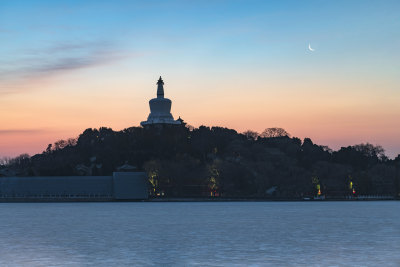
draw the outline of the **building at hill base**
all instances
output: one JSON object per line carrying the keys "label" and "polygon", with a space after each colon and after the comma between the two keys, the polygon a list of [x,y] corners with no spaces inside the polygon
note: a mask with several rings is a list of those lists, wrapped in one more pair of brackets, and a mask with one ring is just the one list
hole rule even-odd
{"label": "building at hill base", "polygon": [[35,201],[123,201],[144,200],[148,198],[147,175],[143,172],[114,172],[112,176],[53,176],[31,177],[0,177],[0,201],[28,201],[26,202]]}

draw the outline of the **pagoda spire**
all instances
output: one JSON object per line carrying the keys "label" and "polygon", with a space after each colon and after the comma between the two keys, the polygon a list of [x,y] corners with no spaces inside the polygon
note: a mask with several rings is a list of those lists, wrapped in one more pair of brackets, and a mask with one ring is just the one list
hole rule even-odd
{"label": "pagoda spire", "polygon": [[157,98],[164,98],[164,89],[163,87],[164,83],[161,77],[161,75],[157,83],[158,86],[157,91]]}
{"label": "pagoda spire", "polygon": [[160,75],[160,77],[157,83],[158,87],[157,88],[157,97],[150,100],[149,103],[150,109],[150,113],[146,121],[142,121],[141,124],[144,128],[150,125],[179,125],[184,124],[179,120],[174,120],[174,119],[171,113],[171,109],[172,101],[169,99],[164,97],[164,89],[163,87],[164,83]]}

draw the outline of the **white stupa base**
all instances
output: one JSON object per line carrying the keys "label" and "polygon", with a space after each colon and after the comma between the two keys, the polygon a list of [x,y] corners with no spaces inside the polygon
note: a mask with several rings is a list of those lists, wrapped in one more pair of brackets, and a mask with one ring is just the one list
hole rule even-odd
{"label": "white stupa base", "polygon": [[164,83],[160,75],[160,78],[157,83],[158,86],[157,91],[157,98],[154,98],[149,101],[150,113],[146,121],[140,122],[141,126],[156,125],[164,125],[168,124],[173,125],[178,125],[182,124],[181,120],[174,120],[174,119],[171,113],[171,108],[172,102],[169,98],[164,98],[164,89],[163,87]]}
{"label": "white stupa base", "polygon": [[180,121],[172,120],[155,119],[153,120],[142,121],[140,124],[143,125],[141,126],[156,124],[167,124],[180,125],[181,123]]}

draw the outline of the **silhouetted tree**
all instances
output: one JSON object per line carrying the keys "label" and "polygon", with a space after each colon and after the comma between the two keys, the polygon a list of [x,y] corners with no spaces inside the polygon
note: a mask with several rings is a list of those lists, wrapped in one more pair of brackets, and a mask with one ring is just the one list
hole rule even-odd
{"label": "silhouetted tree", "polygon": [[257,139],[259,135],[257,132],[250,130],[248,130],[242,133],[244,134],[242,135],[247,136],[245,137],[249,140],[257,140]]}
{"label": "silhouetted tree", "polygon": [[369,143],[365,143],[367,144],[361,144],[353,146],[353,147],[356,151],[361,152],[364,156],[372,158],[376,158],[380,160],[387,160],[387,158],[385,154],[384,153],[384,149],[380,146],[375,146]]}
{"label": "silhouetted tree", "polygon": [[400,154],[394,159],[394,163],[396,171],[396,175],[394,185],[395,183],[395,196],[398,198],[400,198]]}
{"label": "silhouetted tree", "polygon": [[260,135],[261,137],[266,138],[281,137],[285,136],[290,137],[290,134],[285,130],[282,128],[266,128]]}
{"label": "silhouetted tree", "polygon": [[133,127],[118,131],[103,127],[96,129],[87,129],[76,139],[60,140],[49,146],[43,153],[31,157],[21,156],[2,164],[2,174],[7,173],[4,168],[10,169],[18,175],[110,175],[125,163],[147,172],[153,193],[179,197],[186,196],[210,195],[210,191],[228,197],[263,197],[296,198],[315,195],[316,185],[312,183],[312,177],[317,177],[322,194],[333,197],[343,197],[352,193],[349,187],[350,177],[358,194],[399,194],[400,159],[391,160],[386,157],[381,147],[366,144],[344,147],[337,151],[333,151],[327,147],[314,144],[310,138],[306,138],[302,141],[295,137],[291,138],[287,132],[280,128],[268,128],[259,139],[256,132],[250,131],[239,134],[234,130],[221,127],[209,127],[203,126],[191,129],[180,126]]}

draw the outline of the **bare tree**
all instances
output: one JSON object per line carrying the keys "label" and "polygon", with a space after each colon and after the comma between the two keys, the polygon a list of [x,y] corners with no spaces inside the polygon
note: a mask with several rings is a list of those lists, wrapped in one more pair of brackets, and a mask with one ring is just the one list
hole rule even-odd
{"label": "bare tree", "polygon": [[77,138],[69,138],[67,141],[67,145],[69,146],[73,146],[77,145]]}
{"label": "bare tree", "polygon": [[268,128],[263,131],[260,136],[264,138],[282,137],[286,136],[289,137],[290,137],[290,135],[287,131],[282,128],[279,128],[275,127],[273,128]]}
{"label": "bare tree", "polygon": [[244,134],[248,140],[258,140],[256,139],[260,136],[259,135],[257,132],[250,130],[246,130],[248,131],[243,132],[243,136]]}
{"label": "bare tree", "polygon": [[60,150],[67,146],[68,144],[69,143],[65,140],[60,140],[54,143],[54,150]]}

